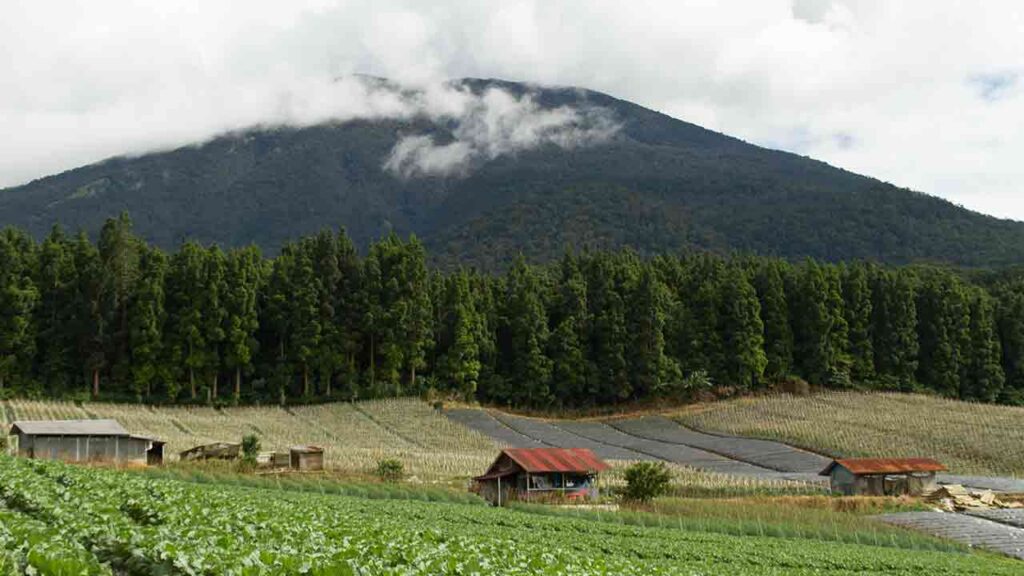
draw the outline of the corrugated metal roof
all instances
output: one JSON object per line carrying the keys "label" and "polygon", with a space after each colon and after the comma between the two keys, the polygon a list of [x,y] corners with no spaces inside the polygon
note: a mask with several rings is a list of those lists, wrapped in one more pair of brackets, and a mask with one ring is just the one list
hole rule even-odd
{"label": "corrugated metal roof", "polygon": [[60,420],[38,421],[15,421],[12,425],[10,434],[24,433],[30,435],[98,436],[128,436],[129,432],[116,420],[108,419],[90,419],[88,420]]}
{"label": "corrugated metal roof", "polygon": [[576,473],[591,473],[605,470],[610,467],[589,449],[577,448],[510,448],[503,451],[485,474],[476,479],[481,480],[510,474],[516,471],[512,466],[503,465],[503,456],[507,456],[518,468],[531,473],[548,473],[553,472]]}
{"label": "corrugated metal roof", "polygon": [[318,453],[322,453],[325,451],[322,447],[314,445],[299,445],[290,447],[290,452],[313,454]]}
{"label": "corrugated metal roof", "polygon": [[841,466],[855,474],[893,474],[917,472],[934,472],[946,470],[945,466],[935,460],[927,458],[852,458],[850,459],[837,459],[827,466],[819,475],[829,475],[835,466]]}

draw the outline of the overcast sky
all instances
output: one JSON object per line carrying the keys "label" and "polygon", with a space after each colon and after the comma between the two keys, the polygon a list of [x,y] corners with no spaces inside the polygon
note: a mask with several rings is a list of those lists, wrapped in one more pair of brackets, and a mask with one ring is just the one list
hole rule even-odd
{"label": "overcast sky", "polygon": [[134,153],[194,142],[223,131],[260,122],[305,121],[329,114],[339,96],[330,81],[349,73],[368,73],[417,83],[470,75],[593,88],[758,144],[800,153],[998,216],[1024,220],[1024,10],[1020,1],[764,0],[731,1],[645,0],[518,1],[400,0],[97,1],[3,0],[0,4],[0,186],[7,186],[122,153]]}

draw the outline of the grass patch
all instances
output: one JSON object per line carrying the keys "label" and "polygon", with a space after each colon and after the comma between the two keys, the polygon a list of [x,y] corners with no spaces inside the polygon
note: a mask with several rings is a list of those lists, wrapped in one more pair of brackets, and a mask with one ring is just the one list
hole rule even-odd
{"label": "grass patch", "polygon": [[512,503],[511,508],[535,514],[563,516],[614,524],[668,528],[742,536],[786,538],[855,544],[915,550],[931,550],[951,552],[966,552],[968,548],[958,543],[937,538],[873,520],[868,515],[888,512],[920,510],[926,508],[915,501],[886,498],[839,498],[823,496],[803,497],[752,497],[716,500],[668,497],[658,499],[647,505],[633,505],[613,510],[575,506],[556,507],[525,503]]}

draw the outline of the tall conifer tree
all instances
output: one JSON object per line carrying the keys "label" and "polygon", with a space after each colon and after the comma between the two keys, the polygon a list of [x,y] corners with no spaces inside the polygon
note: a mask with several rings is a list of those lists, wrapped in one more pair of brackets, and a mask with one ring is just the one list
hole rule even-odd
{"label": "tall conifer tree", "polygon": [[129,340],[131,364],[132,390],[138,400],[151,397],[154,384],[167,377],[168,371],[164,363],[163,344],[166,317],[164,287],[167,264],[165,255],[156,248],[147,248],[143,250],[139,265],[140,275],[130,304],[129,317]]}
{"label": "tall conifer tree", "polygon": [[781,269],[785,265],[781,262],[773,259],[764,262],[758,266],[754,281],[760,304],[761,316],[764,328],[764,344],[766,360],[765,375],[771,380],[781,380],[791,373],[793,362],[793,335],[790,326],[788,306]]}

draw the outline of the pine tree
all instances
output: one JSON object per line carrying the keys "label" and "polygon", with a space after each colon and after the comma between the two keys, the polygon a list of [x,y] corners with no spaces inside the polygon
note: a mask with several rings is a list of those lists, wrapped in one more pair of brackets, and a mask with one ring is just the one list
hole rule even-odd
{"label": "pine tree", "polygon": [[723,339],[723,374],[725,381],[744,389],[749,389],[757,386],[763,375],[767,365],[767,358],[764,351],[764,326],[760,317],[760,304],[755,291],[742,268],[734,263],[728,267],[722,286],[720,319],[721,323],[718,329]]}
{"label": "pine tree", "polygon": [[432,310],[429,289],[425,250],[417,238],[413,235],[405,246],[405,258],[403,263],[405,282],[406,315],[402,323],[402,354],[411,390],[418,392],[417,370],[426,367],[425,358],[432,338],[431,327]]}
{"label": "pine tree", "polygon": [[381,342],[385,337],[384,309],[386,305],[382,302],[383,284],[380,260],[377,252],[372,249],[363,262],[360,273],[360,285],[358,309],[360,313],[359,329],[363,336],[366,371],[365,375],[367,383],[366,387],[371,397],[384,395],[378,382],[378,358]]}
{"label": "pine tree", "polygon": [[277,348],[275,378],[280,400],[283,404],[296,372],[301,376],[301,394],[308,397],[312,394],[310,372],[314,365],[322,334],[318,301],[318,288],[311,252],[301,245],[287,244],[275,260],[267,286],[267,318]]}
{"label": "pine tree", "polygon": [[219,397],[219,382],[222,365],[222,350],[226,337],[226,325],[228,314],[225,306],[224,297],[227,291],[226,266],[226,257],[220,249],[214,246],[206,250],[205,261],[202,309],[203,320],[202,325],[204,346],[203,365],[204,382],[210,382],[206,389],[208,401]]}
{"label": "pine tree", "polygon": [[252,370],[252,362],[258,347],[257,332],[259,328],[258,305],[258,294],[261,288],[261,263],[259,251],[255,246],[233,250],[227,255],[226,270],[226,291],[224,295],[225,323],[225,367],[233,372],[234,385],[233,396],[236,404],[241,396],[242,378]]}
{"label": "pine tree", "polygon": [[631,298],[629,358],[630,362],[630,372],[633,377],[633,393],[637,398],[660,394],[677,386],[682,379],[681,370],[677,362],[665,353],[664,327],[667,311],[671,308],[669,291],[659,280],[650,266],[644,266]]}
{"label": "pine tree", "polygon": [[180,383],[183,377],[187,378],[190,396],[194,400],[197,396],[197,373],[201,374],[208,362],[206,336],[204,317],[206,297],[206,250],[192,242],[186,242],[171,258],[166,284],[166,296],[168,335],[166,344],[171,375],[167,388],[169,399],[176,399],[181,389]]}
{"label": "pine tree", "polygon": [[307,249],[310,253],[313,264],[317,297],[318,323],[320,330],[319,346],[314,355],[314,361],[321,392],[330,397],[333,393],[333,383],[337,372],[345,365],[345,345],[340,317],[341,309],[341,300],[339,290],[342,277],[338,250],[341,245],[330,231],[323,231],[312,238]]}
{"label": "pine tree", "polygon": [[132,389],[138,400],[151,397],[153,385],[165,376],[167,371],[163,361],[163,348],[165,309],[164,283],[167,265],[166,258],[162,252],[154,248],[148,248],[143,251],[139,265],[139,279],[130,303],[129,320],[129,344],[131,363]]}
{"label": "pine tree", "polygon": [[560,405],[571,405],[577,402],[586,401],[587,385],[587,365],[584,347],[589,338],[587,327],[589,323],[587,304],[587,284],[581,272],[576,257],[567,253],[561,261],[559,278],[551,314],[554,329],[550,339],[548,356],[552,359],[552,391]]}
{"label": "pine tree", "polygon": [[5,229],[0,234],[0,391],[11,382],[27,379],[29,375],[29,367],[34,353],[35,341],[33,314],[39,295],[31,277],[32,267],[32,242],[24,235],[11,229]]}
{"label": "pine tree", "polygon": [[683,308],[683,317],[678,320],[682,327],[681,349],[677,353],[685,372],[689,374],[699,371],[708,372],[714,381],[725,382],[729,379],[725,356],[724,335],[719,329],[722,322],[720,315],[723,309],[722,300],[725,265],[721,259],[714,256],[701,255],[690,259],[684,264],[686,269],[678,296]]}
{"label": "pine tree", "polygon": [[978,289],[970,299],[970,321],[968,338],[969,353],[965,361],[965,372],[961,378],[960,398],[989,402],[993,402],[998,399],[1005,383],[1005,376],[1001,363],[1002,351],[996,328],[994,303],[991,297]]}
{"label": "pine tree", "polygon": [[959,281],[950,274],[935,272],[927,273],[918,294],[917,307],[918,319],[919,363],[917,377],[921,384],[946,396],[956,397],[961,389],[962,349],[969,326],[969,309]]}
{"label": "pine tree", "polygon": [[551,368],[550,361],[544,353],[548,337],[546,310],[541,298],[540,284],[535,272],[526,264],[524,258],[519,255],[508,275],[507,291],[501,322],[504,342],[500,343],[504,371],[507,376],[509,388],[508,400],[517,405],[544,406],[550,399],[550,385]]}
{"label": "pine tree", "polygon": [[868,279],[868,267],[862,263],[842,268],[841,279],[845,318],[848,329],[849,352],[851,360],[850,377],[857,382],[865,382],[874,379],[874,351],[871,331],[872,317],[871,291]]}
{"label": "pine tree", "polygon": [[778,381],[788,376],[792,370],[793,360],[793,335],[790,326],[788,306],[781,269],[785,264],[775,260],[768,260],[758,267],[754,282],[760,304],[762,321],[764,326],[764,346],[766,358],[765,376],[771,380]]}
{"label": "pine tree", "polygon": [[139,277],[139,265],[142,242],[133,234],[131,221],[126,212],[115,218],[108,219],[101,230],[98,243],[101,270],[100,297],[101,313],[104,319],[103,343],[109,363],[110,375],[115,391],[130,388],[131,374],[131,360],[129,346],[129,308]]}
{"label": "pine tree", "polygon": [[1000,283],[995,290],[997,300],[996,309],[996,324],[1002,351],[1002,364],[1005,382],[999,401],[1024,406],[1024,281],[1018,280]]}
{"label": "pine tree", "polygon": [[72,246],[75,274],[72,297],[72,318],[69,324],[78,352],[76,359],[82,367],[88,388],[94,398],[100,395],[100,372],[106,364],[105,340],[106,326],[102,304],[102,272],[99,252],[82,232],[77,237]]}
{"label": "pine tree", "polygon": [[289,359],[291,355],[291,338],[296,325],[296,320],[293,316],[294,276],[293,270],[296,266],[296,247],[292,244],[286,244],[271,265],[265,288],[261,310],[261,320],[266,319],[268,354],[272,368],[268,370],[277,393],[279,403],[285,404],[292,380],[293,370]]}
{"label": "pine tree", "polygon": [[917,324],[916,289],[914,282],[908,273],[880,270],[874,276],[872,284],[872,319],[873,353],[875,361],[875,372],[891,383],[884,386],[887,388],[911,392],[916,386],[919,346],[916,328]]}
{"label": "pine tree", "polygon": [[76,362],[77,355],[74,325],[77,310],[74,298],[77,279],[72,245],[59,226],[55,226],[39,248],[38,262],[34,283],[40,295],[35,317],[37,337],[36,344],[39,377],[44,389],[51,394],[58,395],[71,390],[75,383],[75,375],[80,366]]}
{"label": "pine tree", "polygon": [[588,316],[591,320],[590,341],[588,346],[590,363],[587,379],[591,397],[600,405],[622,400],[632,396],[632,390],[628,370],[626,345],[628,340],[625,303],[622,295],[619,291],[617,272],[611,257],[607,255],[595,255],[587,267],[587,302],[589,307]]}
{"label": "pine tree", "polygon": [[359,397],[358,385],[360,376],[359,357],[364,344],[362,324],[367,298],[362,276],[362,264],[351,240],[343,229],[336,236],[338,265],[340,274],[336,289],[337,301],[336,318],[340,349],[344,357],[339,367],[342,375],[340,379],[345,389],[345,394],[350,400]]}
{"label": "pine tree", "polygon": [[790,309],[794,334],[796,357],[802,375],[812,383],[838,386],[847,384],[845,378],[849,374],[850,360],[847,352],[848,336],[838,275],[834,270],[822,266],[813,261],[807,261],[798,274],[793,290],[795,303]]}
{"label": "pine tree", "polygon": [[438,333],[440,353],[437,366],[438,378],[444,383],[444,387],[458,393],[460,397],[469,400],[475,396],[479,381],[481,366],[478,341],[480,319],[475,307],[467,273],[462,270],[448,277],[444,289],[443,301],[439,308],[443,311]]}

